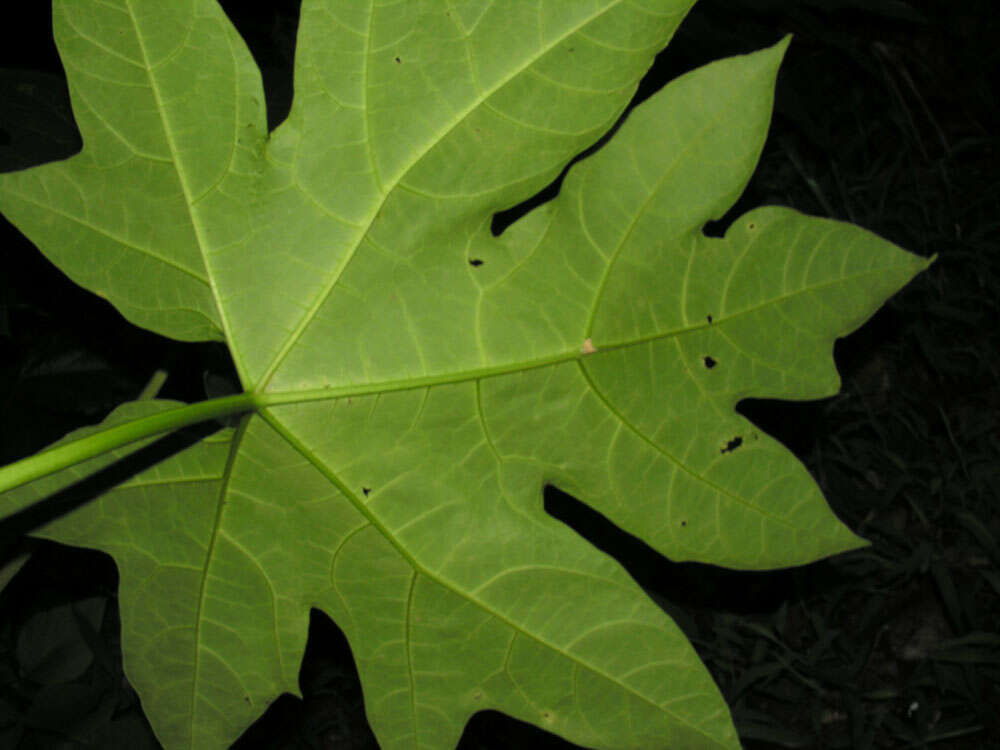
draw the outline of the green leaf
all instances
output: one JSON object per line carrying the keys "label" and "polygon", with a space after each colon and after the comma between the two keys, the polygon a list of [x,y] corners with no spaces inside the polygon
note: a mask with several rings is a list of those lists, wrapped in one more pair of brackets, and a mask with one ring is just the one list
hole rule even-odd
{"label": "green leaf", "polygon": [[[819,398],[839,388],[831,348],[928,263],[861,229],[768,206],[744,215],[720,240],[701,231],[733,204],[749,180],[767,131],[777,70],[788,40],[755,54],[719,61],[679,78],[631,113],[607,146],[571,169],[559,196],[493,237],[490,218],[539,190],[616,122],[656,53],[667,43],[693,1],[363,4],[344,0],[304,0],[298,36],[293,107],[287,121],[268,135],[260,75],[245,45],[213,0],[55,0],[55,31],[85,147],[68,160],[1,176],[0,209],[68,275],[115,305],[131,322],[180,340],[225,340],[247,395],[232,408],[255,408],[239,422],[136,474],[38,531],[38,536],[108,551],[119,566],[125,668],[160,739],[167,748],[225,748],[282,692],[295,693],[311,607],[321,608],[343,628],[358,663],[370,722],[383,748],[452,748],[473,712],[494,708],[593,748],[739,747],[727,706],[686,638],[616,563],[542,510],[542,487],[557,484],[669,557],[755,570],[801,564],[865,544],[834,517],[809,474],[786,449],[734,412],[743,397]],[[67,437],[69,460],[88,458],[87,445],[119,448],[5,494],[2,509],[11,514],[130,454],[190,410],[169,402],[145,400],[121,406],[101,425]]]}

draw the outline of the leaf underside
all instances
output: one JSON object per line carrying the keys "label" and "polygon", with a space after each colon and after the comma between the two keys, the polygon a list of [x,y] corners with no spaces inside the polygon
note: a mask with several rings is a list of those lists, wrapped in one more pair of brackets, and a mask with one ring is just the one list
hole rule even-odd
{"label": "leaf underside", "polygon": [[[766,206],[737,219],[724,238],[707,238],[701,227],[726,213],[748,182],[767,135],[776,73],[788,40],[755,54],[719,61],[679,78],[632,112],[607,146],[571,169],[558,196],[494,237],[490,217],[536,192],[611,127],[694,0],[371,4],[333,0],[303,0],[298,36],[293,111],[268,134],[260,75],[244,43],[214,0],[55,0],[55,31],[84,148],[67,160],[0,176],[0,209],[72,279],[108,299],[133,323],[178,340],[225,340],[246,391],[260,394],[261,410],[140,473],[39,531],[40,536],[109,552],[119,566],[125,668],[166,748],[228,747],[280,692],[294,693],[312,606],[329,614],[345,632],[357,662],[370,721],[382,748],[453,748],[472,713],[494,708],[587,746],[605,748],[738,748],[726,702],[680,630],[613,561],[542,510],[544,484],[566,490],[670,558],[755,570],[801,564],[865,544],[833,516],[812,478],[789,451],[734,412],[742,397],[814,399],[837,392],[832,342],[855,328],[928,263],[857,227]],[[4,495],[3,513],[13,512],[136,450],[131,446]],[[123,404],[104,427],[178,406],[162,400]]]}

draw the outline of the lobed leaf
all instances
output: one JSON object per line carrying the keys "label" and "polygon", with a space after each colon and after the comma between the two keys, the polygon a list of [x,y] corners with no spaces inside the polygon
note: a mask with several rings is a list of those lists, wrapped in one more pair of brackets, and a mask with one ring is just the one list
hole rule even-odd
{"label": "lobed leaf", "polygon": [[[753,569],[796,565],[863,545],[834,515],[795,456],[733,411],[742,397],[819,398],[840,387],[830,349],[928,263],[857,227],[766,206],[737,219],[724,238],[708,238],[701,228],[731,207],[749,179],[766,137],[777,70],[788,40],[755,54],[722,60],[681,77],[631,113],[607,146],[571,169],[559,196],[494,238],[491,216],[537,191],[617,120],[655,54],[669,39],[694,0],[378,4],[304,0],[296,54],[294,103],[288,120],[268,135],[260,75],[245,45],[213,0],[56,2],[55,30],[85,148],[71,159],[0,176],[0,209],[74,280],[113,302],[133,323],[181,340],[224,339],[257,412],[138,473],[39,531],[40,536],[108,551],[120,567],[124,664],[165,747],[226,747],[281,692],[296,693],[310,607],[320,607],[344,629],[358,664],[370,721],[383,748],[450,748],[476,710],[497,709],[594,748],[738,747],[726,704],[686,638],[618,565],[542,510],[542,487],[555,483],[671,558]],[[134,446],[27,485],[2,498],[8,515],[133,452]],[[148,400],[122,406],[105,421],[108,427],[177,406]]]}

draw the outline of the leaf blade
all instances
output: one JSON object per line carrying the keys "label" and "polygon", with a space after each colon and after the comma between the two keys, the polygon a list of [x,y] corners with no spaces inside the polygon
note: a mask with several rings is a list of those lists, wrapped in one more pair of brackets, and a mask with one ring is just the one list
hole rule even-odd
{"label": "leaf blade", "polygon": [[[229,196],[241,187],[266,130],[260,74],[249,52],[214,1],[194,0],[186,4],[127,3],[121,0],[89,6],[59,1],[54,4],[54,30],[67,75],[75,117],[84,139],[84,150],[70,159],[0,176],[0,208],[75,281],[109,299],[131,322],[184,341],[223,340],[227,322],[216,292],[210,255],[213,249],[233,243],[246,228],[246,208]],[[155,289],[135,281],[137,276],[158,281]],[[196,96],[189,96],[192,76],[199,81]]]}
{"label": "leaf blade", "polygon": [[[653,40],[666,41],[693,2],[522,4],[512,10],[462,3],[383,6],[305,0],[296,63],[296,94],[290,118],[265,141],[258,72],[234,30],[212,0],[169,5],[137,0],[98,7],[129,19],[134,45],[114,59],[143,80],[133,140],[118,137],[101,112],[130,123],[121,102],[78,69],[74,101],[87,144],[80,158],[3,180],[17,185],[92,169],[127,185],[136,169],[162,167],[173,185],[136,183],[147,195],[99,193],[102,210],[125,212],[170,197],[149,222],[177,232],[156,246],[194,281],[165,283],[166,295],[141,300],[133,272],[113,274],[72,245],[56,259],[142,324],[175,336],[224,337],[259,413],[115,487],[43,533],[108,550],[120,564],[127,664],[163,743],[178,747],[228,745],[275,694],[295,691],[310,606],[325,609],[343,626],[357,658],[372,724],[384,747],[452,746],[472,713],[491,706],[594,747],[738,746],[726,704],[683,634],[615,563],[543,512],[542,487],[557,483],[668,556],[745,568],[784,567],[861,544],[832,513],[796,458],[733,412],[744,396],[818,397],[838,387],[831,346],[926,264],[863,231],[766,207],[740,218],[723,240],[703,237],[704,222],[725,212],[746,185],[766,135],[777,68],[788,41],[756,54],[718,62],[677,80],[632,114],[606,148],[572,169],[560,197],[493,239],[489,217],[549,181],[577,151],[610,126],[654,54]],[[66,59],[86,61],[72,23],[92,23],[91,39],[113,40],[119,28],[62,2]],[[29,211],[4,195],[42,244],[57,245],[69,228],[45,229],[54,210]],[[146,401],[112,414],[109,423],[162,408]],[[69,474],[25,489],[42,493]],[[131,171],[113,172],[124,153]]]}

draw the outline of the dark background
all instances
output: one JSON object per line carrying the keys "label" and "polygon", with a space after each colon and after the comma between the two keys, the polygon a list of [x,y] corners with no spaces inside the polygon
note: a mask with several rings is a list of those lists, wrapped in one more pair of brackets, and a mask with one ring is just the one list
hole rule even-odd
{"label": "dark background", "polygon": [[[717,58],[767,47],[789,32],[796,34],[779,77],[774,122],[757,174],[733,213],[705,231],[720,235],[735,216],[756,205],[773,203],[857,223],[920,255],[940,254],[937,262],[834,350],[845,388],[834,398],[805,403],[744,400],[738,409],[793,450],[816,477],[835,511],[873,547],[793,570],[742,574],[705,565],[670,563],[557,490],[546,490],[546,508],[620,560],[687,633],[728,699],[747,748],[1000,748],[1000,591],[998,286],[1000,226],[997,144],[1000,29],[993,0],[701,0],[642,84],[639,101],[679,74]],[[158,748],[121,668],[115,565],[104,554],[23,539],[30,523],[0,523],[0,563],[9,563],[0,600],[0,748]],[[224,348],[176,343],[130,326],[106,302],[74,286],[5,221],[0,229],[0,464],[29,455],[74,428],[100,421],[113,406],[135,397],[158,368],[170,374],[161,396],[194,402],[232,374]],[[48,2],[30,2],[0,32],[0,171],[70,156],[79,146],[51,33]],[[299,682],[305,699],[282,696],[236,745],[241,748],[374,748],[349,650],[334,623],[315,611]],[[291,66],[298,2],[250,3],[222,2],[263,69],[271,128],[283,119],[291,100]],[[487,711],[471,720],[460,748],[573,747],[539,730]],[[524,211],[497,217],[496,231]]]}

